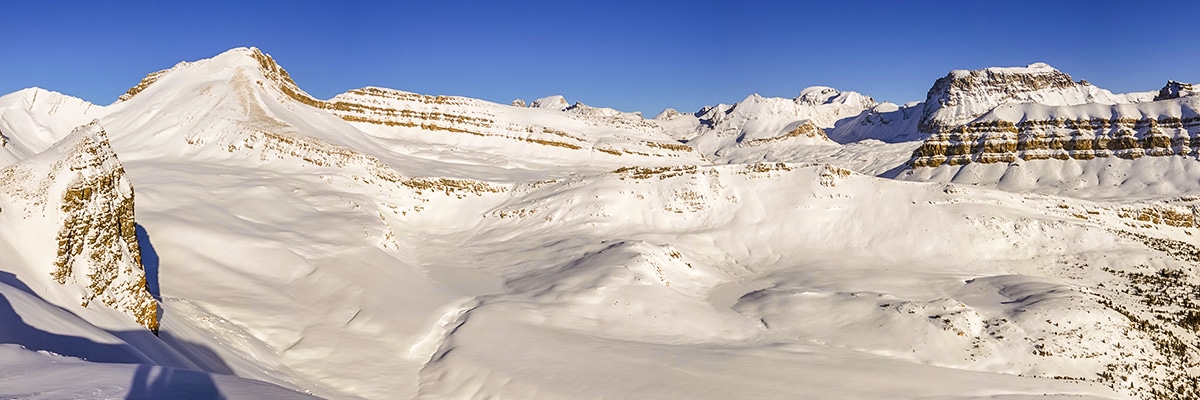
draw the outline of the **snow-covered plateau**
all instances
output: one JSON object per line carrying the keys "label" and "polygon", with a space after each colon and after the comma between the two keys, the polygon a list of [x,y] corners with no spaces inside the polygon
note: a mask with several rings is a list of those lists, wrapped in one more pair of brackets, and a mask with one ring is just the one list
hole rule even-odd
{"label": "snow-covered plateau", "polygon": [[0,97],[0,398],[93,398],[574,399],[589,398],[1036,399],[1194,399],[1200,396],[1200,100],[1189,84],[1171,81],[1160,90],[1117,95],[1044,65],[950,72],[933,84],[925,101],[898,105],[820,85],[802,89],[795,98],[749,97],[689,113],[668,109],[653,117],[549,97],[506,104],[369,87],[318,100],[305,92],[270,56],[254,48],[241,48],[150,74],[111,105],[99,105],[35,87]]}

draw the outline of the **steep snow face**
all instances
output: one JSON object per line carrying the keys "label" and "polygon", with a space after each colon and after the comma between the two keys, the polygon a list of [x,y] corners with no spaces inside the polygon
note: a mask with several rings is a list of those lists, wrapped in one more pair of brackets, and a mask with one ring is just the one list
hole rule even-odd
{"label": "steep snow face", "polygon": [[53,280],[63,288],[42,284],[43,293],[55,299],[66,300],[88,307],[97,303],[119,311],[146,328],[158,332],[157,304],[148,291],[135,229],[133,190],[118,159],[111,149],[105,131],[94,122],[77,129],[45,152],[0,170],[0,191],[6,195],[0,201],[3,241],[12,245],[23,260],[23,278],[37,282]]}
{"label": "steep snow face", "polygon": [[43,151],[67,135],[75,128],[86,123],[104,111],[103,107],[97,106],[80,99],[38,88],[29,88],[0,97],[0,168]]}
{"label": "steep snow face", "polygon": [[885,102],[876,105],[851,118],[845,118],[837,121],[833,127],[826,130],[830,139],[842,144],[871,139],[891,143],[907,142],[920,140],[925,137],[916,129],[923,112],[923,103],[913,102],[900,105]]}
{"label": "steep snow face", "polygon": [[820,86],[813,86],[802,89],[799,95],[794,101],[799,105],[807,105],[811,106],[832,105],[837,104],[855,107],[869,107],[875,104],[872,99],[859,93],[853,92],[842,92],[832,87]]}

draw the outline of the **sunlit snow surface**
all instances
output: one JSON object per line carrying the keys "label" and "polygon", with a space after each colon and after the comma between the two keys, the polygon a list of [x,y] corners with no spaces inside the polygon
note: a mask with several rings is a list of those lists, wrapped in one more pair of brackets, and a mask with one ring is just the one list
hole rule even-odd
{"label": "sunlit snow surface", "polygon": [[[445,130],[354,122],[295,100],[265,74],[252,49],[236,49],[212,59],[180,65],[131,99],[101,108],[52,92],[31,89],[1,98],[0,131],[13,143],[0,149],[0,166],[22,162],[95,117],[104,128],[136,191],[136,213],[148,287],[161,299],[162,329],[158,338],[101,307],[68,302],[40,266],[0,258],[0,358],[0,397],[210,397],[447,398],[918,398],[922,399],[1131,398],[1149,377],[1164,376],[1152,332],[1134,329],[1124,312],[1149,318],[1137,299],[1125,296],[1123,272],[1195,271],[1195,264],[1122,232],[1194,244],[1196,228],[1140,221],[1127,210],[1189,193],[1183,184],[1150,199],[1140,192],[1068,197],[1031,193],[1032,183],[1010,191],[952,183],[905,182],[875,176],[897,174],[917,144],[900,132],[851,143],[798,143],[742,152],[728,138],[687,122],[662,122],[608,111],[571,112],[564,107],[518,108],[472,100],[466,105],[421,105],[444,114],[483,115],[506,132],[567,132],[579,149]],[[798,120],[819,120],[840,140],[865,135],[833,126],[840,119],[894,118],[897,125],[916,126],[896,108],[817,88],[794,100],[750,98],[742,113],[768,107],[773,112],[730,116],[759,122],[758,138],[782,133]],[[673,150],[652,145],[700,133],[700,151]],[[23,247],[21,234],[5,233],[0,250]],[[812,104],[832,104],[837,116],[813,116]],[[14,226],[18,211],[2,208],[0,227]],[[1114,365],[1133,371],[1105,381]],[[634,149],[620,157],[596,149]],[[382,100],[377,107],[417,107]]]}

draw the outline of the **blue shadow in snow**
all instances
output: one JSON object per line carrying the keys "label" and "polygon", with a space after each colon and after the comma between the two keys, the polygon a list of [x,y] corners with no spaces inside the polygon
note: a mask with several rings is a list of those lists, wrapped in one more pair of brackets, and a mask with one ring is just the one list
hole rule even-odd
{"label": "blue shadow in snow", "polygon": [[[126,399],[224,399],[210,374],[200,371],[148,365],[147,354],[162,353],[151,346],[142,349],[126,344],[113,344],[99,343],[87,338],[49,332],[28,324],[13,305],[14,300],[19,304],[33,301],[46,302],[11,272],[0,271],[0,284],[27,294],[30,298],[21,300],[22,294],[0,287],[0,344],[17,344],[28,350],[49,352],[99,363],[137,364]],[[198,364],[203,364],[202,368],[213,373],[232,374],[231,369],[221,361],[219,356],[202,345],[194,344],[174,337],[167,332],[163,337],[157,337],[147,330],[133,331],[108,332],[124,340],[136,343],[148,343],[161,340],[165,346],[175,349]],[[56,318],[79,318],[68,310],[52,306],[64,313]]]}
{"label": "blue shadow in snow", "polygon": [[[135,231],[143,265],[145,269],[145,274],[147,289],[155,299],[161,301],[161,293],[159,283],[159,257],[150,239],[149,235],[143,226],[139,224],[135,224]],[[163,316],[160,313],[159,318]]]}
{"label": "blue shadow in snow", "polygon": [[203,400],[224,398],[214,384],[210,376],[201,372],[154,366],[142,364],[138,366],[132,380],[131,387],[125,398],[127,400],[156,399],[190,399]]}

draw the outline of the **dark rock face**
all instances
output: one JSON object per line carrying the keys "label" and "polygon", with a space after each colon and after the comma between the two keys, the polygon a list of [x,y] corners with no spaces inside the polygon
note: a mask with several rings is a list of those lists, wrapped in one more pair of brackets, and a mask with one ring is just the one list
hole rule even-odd
{"label": "dark rock face", "polygon": [[1162,88],[1154,98],[1155,101],[1161,100],[1172,99],[1192,95],[1194,94],[1193,89],[1193,85],[1188,83],[1178,82],[1170,79],[1167,84]]}

